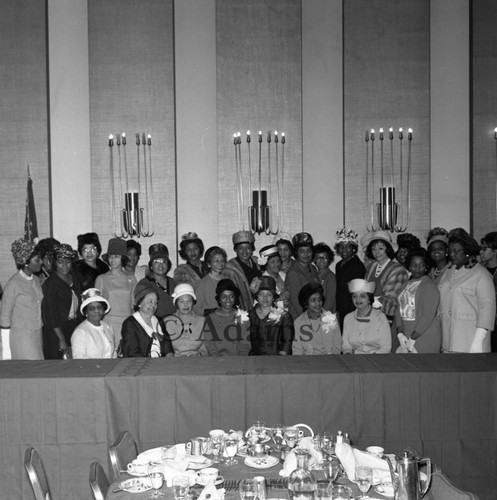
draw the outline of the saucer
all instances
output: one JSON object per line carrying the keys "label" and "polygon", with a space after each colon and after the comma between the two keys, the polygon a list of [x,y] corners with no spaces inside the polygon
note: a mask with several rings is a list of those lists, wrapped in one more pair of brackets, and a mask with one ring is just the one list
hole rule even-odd
{"label": "saucer", "polygon": [[[215,480],[213,484],[216,486],[221,484],[224,482],[224,478],[222,476],[218,476],[216,480]],[[200,477],[197,477],[196,482],[198,484],[205,487],[208,483],[204,482]]]}
{"label": "saucer", "polygon": [[374,491],[379,494],[387,498],[394,498],[394,492],[393,487],[389,486],[388,487],[389,490],[390,490],[391,487],[391,491],[390,491],[386,491],[382,486],[381,484],[379,485],[374,487]]}
{"label": "saucer", "polygon": [[244,464],[252,468],[261,469],[265,469],[273,467],[279,463],[279,459],[276,457],[272,456],[268,456],[265,462],[260,464],[255,461],[252,457],[247,456],[244,461]]}
{"label": "saucer", "polygon": [[206,461],[202,463],[194,462],[189,462],[188,467],[186,468],[194,470],[199,470],[212,466],[213,462],[211,459],[206,459]]}

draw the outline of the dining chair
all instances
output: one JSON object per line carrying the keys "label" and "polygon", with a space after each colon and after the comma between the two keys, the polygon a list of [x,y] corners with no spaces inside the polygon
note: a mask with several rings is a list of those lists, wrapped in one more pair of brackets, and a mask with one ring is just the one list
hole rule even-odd
{"label": "dining chair", "polygon": [[127,469],[127,464],[131,462],[138,456],[138,446],[132,434],[128,431],[122,431],[119,435],[114,444],[109,447],[109,455],[112,468],[115,479],[117,479],[122,471]]}
{"label": "dining chair", "polygon": [[104,469],[99,462],[94,462],[90,465],[89,482],[92,491],[94,500],[104,500],[110,485],[109,481]]}
{"label": "dining chair", "polygon": [[452,484],[445,474],[441,472],[433,472],[431,478],[431,485],[425,498],[430,499],[430,494],[432,500],[478,500],[478,495],[468,492],[461,491]]}
{"label": "dining chair", "polygon": [[300,423],[296,424],[292,427],[297,427],[302,434],[300,435],[303,437],[314,437],[314,432],[311,427],[306,424]]}
{"label": "dining chair", "polygon": [[24,466],[27,472],[34,494],[36,500],[51,500],[51,496],[45,471],[40,456],[34,448],[31,447],[25,450]]}

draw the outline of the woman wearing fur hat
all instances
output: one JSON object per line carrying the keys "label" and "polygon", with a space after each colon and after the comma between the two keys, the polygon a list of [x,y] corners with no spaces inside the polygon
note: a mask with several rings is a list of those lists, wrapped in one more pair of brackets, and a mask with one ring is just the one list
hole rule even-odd
{"label": "woman wearing fur hat", "polygon": [[123,266],[126,260],[127,248],[125,240],[118,238],[109,239],[107,252],[104,258],[109,262],[110,269],[107,273],[100,275],[96,278],[95,286],[100,290],[105,298],[110,302],[111,308],[106,320],[113,328],[116,345],[119,345],[121,338],[121,330],[123,321],[132,313],[133,307],[133,300],[132,293],[137,281],[135,276],[125,272]]}
{"label": "woman wearing fur hat", "polygon": [[73,359],[98,359],[113,358],[117,357],[116,345],[114,339],[114,334],[111,326],[103,320],[105,314],[109,312],[110,308],[109,302],[102,296],[101,291],[95,288],[91,288],[82,293],[82,302],[80,308],[81,314],[86,318],[75,330],[71,338],[72,352]]}
{"label": "woman wearing fur hat", "polygon": [[195,291],[200,280],[209,272],[208,264],[200,259],[204,253],[204,245],[202,241],[195,232],[190,232],[182,235],[180,245],[179,254],[182,259],[186,260],[186,264],[181,264],[174,270],[174,279],[177,284],[186,283],[192,285]]}
{"label": "woman wearing fur hat", "polygon": [[348,283],[354,279],[363,279],[366,272],[365,266],[357,255],[358,249],[358,233],[352,229],[345,227],[341,227],[336,233],[335,250],[342,259],[336,265],[336,306],[341,329],[343,332],[343,324],[345,316],[355,309],[348,287]]}
{"label": "woman wearing fur hat", "polygon": [[42,320],[41,307],[43,296],[42,288],[36,273],[40,272],[42,262],[41,253],[33,243],[22,239],[18,239],[12,243],[11,249],[18,271],[8,281],[5,287],[0,309],[0,323],[2,346],[2,359],[21,359],[40,360],[44,359],[42,343]]}
{"label": "woman wearing fur hat", "polygon": [[122,353],[124,357],[169,357],[174,356],[174,352],[170,337],[164,330],[156,315],[159,300],[157,290],[153,287],[143,287],[139,290],[137,286],[134,293],[135,305],[135,312],[123,322],[122,331]]}
{"label": "woman wearing fur hat", "polygon": [[224,272],[227,277],[230,278],[240,291],[240,304],[243,310],[249,311],[254,307],[250,285],[255,278],[259,278],[262,274],[256,260],[253,256],[255,249],[255,240],[253,234],[249,231],[242,230],[232,235],[233,246],[236,256],[228,261]]}
{"label": "woman wearing fur hat", "polygon": [[82,260],[75,261],[72,267],[74,273],[81,285],[82,292],[95,286],[95,281],[98,276],[105,273],[109,270],[109,266],[99,258],[102,250],[98,235],[94,232],[78,235],[78,252]]}
{"label": "woman wearing fur hat", "polygon": [[193,306],[196,300],[195,292],[192,286],[186,283],[177,284],[172,295],[173,301],[176,308],[176,314],[165,317],[163,321],[165,329],[169,335],[174,349],[175,356],[185,356],[189,357],[206,356],[207,352],[204,343],[202,331],[205,322],[205,318],[196,314],[193,310]]}
{"label": "woman wearing fur hat", "polygon": [[158,298],[158,302],[156,315],[160,320],[169,315],[174,314],[175,310],[174,304],[171,296],[176,285],[175,280],[166,275],[171,268],[172,264],[169,258],[168,248],[163,243],[157,243],[149,246],[149,270],[146,277],[139,281],[136,286],[134,293],[136,294],[142,290],[151,288],[156,291]]}
{"label": "woman wearing fur hat", "polygon": [[43,327],[43,345],[45,359],[59,359],[71,357],[71,335],[81,319],[79,311],[79,298],[81,294],[80,285],[71,270],[72,264],[78,254],[69,244],[58,244],[53,247],[54,254],[52,264],[55,271],[43,284],[44,299],[42,305]]}
{"label": "woman wearing fur hat", "polygon": [[275,303],[278,298],[275,280],[269,276],[263,276],[260,280],[258,290],[255,296],[257,301],[256,307],[249,312],[251,350],[249,355],[287,355],[291,354],[291,347],[294,334],[294,329],[292,320],[290,316],[282,306],[275,308]]}
{"label": "woman wearing fur hat", "polygon": [[394,259],[395,253],[392,244],[390,233],[386,231],[376,231],[371,234],[371,240],[367,247],[366,254],[368,258],[373,259],[373,263],[367,271],[365,280],[375,284],[374,297],[375,295],[375,302],[374,307],[381,308],[381,311],[385,313],[390,323],[392,323],[398,307],[398,296],[408,279],[407,269]]}
{"label": "woman wearing fur hat", "polygon": [[469,353],[490,352],[490,338],[495,321],[496,299],[492,278],[488,272],[477,260],[480,248],[477,242],[462,228],[456,228],[449,232],[449,254],[452,265],[445,273],[439,284],[440,296],[439,315],[442,322],[442,352],[464,352]]}
{"label": "woman wearing fur hat", "polygon": [[308,283],[314,282],[320,285],[320,280],[317,269],[312,263],[313,257],[313,238],[309,233],[303,232],[295,235],[292,240],[295,261],[288,272],[285,281],[285,290],[289,292],[289,311],[294,322],[304,311],[298,299],[301,288]]}
{"label": "woman wearing fur hat", "polygon": [[342,352],[345,354],[383,354],[390,353],[391,349],[391,335],[390,326],[384,313],[379,310],[372,307],[374,299],[375,284],[361,279],[354,279],[349,284],[349,288],[356,311],[350,313],[345,317],[342,344]]}
{"label": "woman wearing fur hat", "polygon": [[221,279],[216,288],[216,297],[219,307],[208,315],[205,322],[203,332],[206,348],[210,356],[247,356],[250,350],[249,331],[249,320],[248,313],[242,310],[238,307],[240,302],[240,291],[231,279]]}

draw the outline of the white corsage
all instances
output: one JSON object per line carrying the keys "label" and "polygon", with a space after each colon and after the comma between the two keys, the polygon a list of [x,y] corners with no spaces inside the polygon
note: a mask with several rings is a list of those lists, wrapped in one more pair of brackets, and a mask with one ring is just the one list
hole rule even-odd
{"label": "white corsage", "polygon": [[381,296],[374,296],[374,303],[373,301],[372,307],[376,309],[380,309],[382,308],[382,304],[380,300],[379,300]]}
{"label": "white corsage", "polygon": [[267,263],[268,257],[266,256],[259,256],[258,259],[258,265],[261,266],[265,266]]}
{"label": "white corsage", "polygon": [[286,311],[284,307],[282,302],[278,302],[277,305],[279,307],[272,307],[268,316],[269,320],[275,322],[273,323],[277,323],[280,321],[281,317]]}
{"label": "white corsage", "polygon": [[235,322],[238,324],[242,324],[249,321],[249,316],[248,312],[244,310],[239,307],[237,307],[237,311],[235,317]]}
{"label": "white corsage", "polygon": [[331,313],[330,311],[325,311],[322,315],[321,319],[323,332],[326,334],[330,333],[333,330],[337,328],[338,324],[336,314]]}

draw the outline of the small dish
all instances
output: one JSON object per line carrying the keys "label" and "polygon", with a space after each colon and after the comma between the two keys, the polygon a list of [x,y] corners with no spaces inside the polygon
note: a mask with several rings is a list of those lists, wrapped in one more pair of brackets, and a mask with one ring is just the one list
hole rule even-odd
{"label": "small dish", "polygon": [[279,463],[279,459],[276,457],[272,456],[268,456],[265,462],[263,463],[258,463],[252,458],[247,456],[244,461],[245,465],[252,468],[261,469],[265,469],[273,467]]}
{"label": "small dish", "polygon": [[189,462],[188,467],[186,468],[194,470],[200,470],[209,467],[211,467],[213,463],[211,459],[206,459],[206,461],[202,463],[194,462]]}
{"label": "small dish", "polygon": [[[222,476],[218,476],[216,480],[215,480],[213,484],[216,486],[221,484],[224,482],[224,478]],[[198,484],[205,487],[207,484],[206,482],[199,477],[198,477],[196,481],[197,483]]]}
{"label": "small dish", "polygon": [[152,489],[151,483],[148,479],[142,478],[135,478],[129,479],[121,482],[120,487],[125,491],[131,493],[139,493],[147,491]]}
{"label": "small dish", "polygon": [[394,498],[394,491],[393,486],[384,484],[380,484],[374,487],[375,492],[387,498]]}

